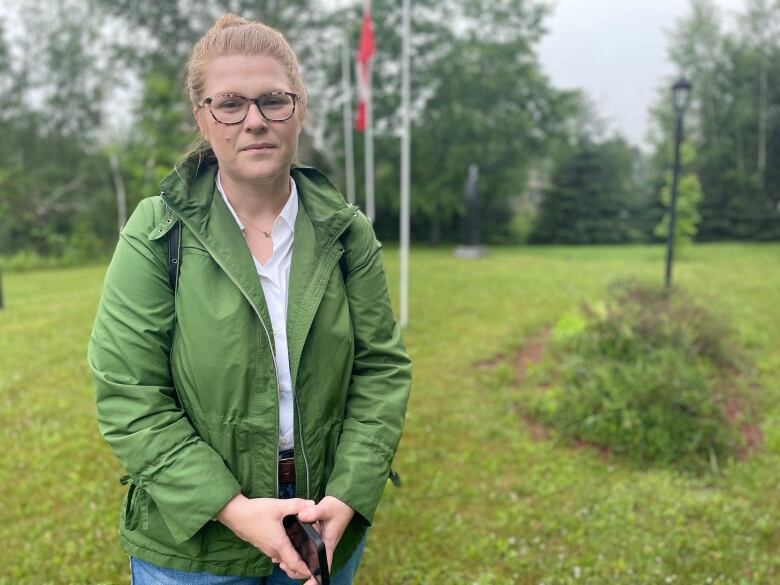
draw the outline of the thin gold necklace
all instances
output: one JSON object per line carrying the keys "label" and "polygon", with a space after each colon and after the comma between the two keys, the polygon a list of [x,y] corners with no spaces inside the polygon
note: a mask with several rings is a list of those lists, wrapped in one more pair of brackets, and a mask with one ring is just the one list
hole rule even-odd
{"label": "thin gold necklace", "polygon": [[236,212],[239,218],[240,218],[250,226],[261,232],[265,237],[267,239],[271,239],[273,235],[269,232],[255,225],[246,218]]}

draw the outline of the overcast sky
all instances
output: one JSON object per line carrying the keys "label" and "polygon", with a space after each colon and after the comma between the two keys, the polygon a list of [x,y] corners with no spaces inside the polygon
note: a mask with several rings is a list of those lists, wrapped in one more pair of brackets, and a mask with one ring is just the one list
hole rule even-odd
{"label": "overcast sky", "polygon": [[[648,119],[647,113],[660,88],[677,73],[667,59],[666,47],[667,43],[666,32],[677,19],[688,13],[688,0],[555,0],[553,12],[548,18],[547,24],[549,32],[540,45],[540,60],[555,86],[562,89],[584,88],[595,103],[600,114],[633,143],[640,145],[644,142]],[[742,11],[744,0],[716,0],[717,4],[730,13]]]}

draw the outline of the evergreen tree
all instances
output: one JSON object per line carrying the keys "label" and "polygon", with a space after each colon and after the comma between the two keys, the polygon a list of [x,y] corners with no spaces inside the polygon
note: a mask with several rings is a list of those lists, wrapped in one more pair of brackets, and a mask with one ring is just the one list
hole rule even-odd
{"label": "evergreen tree", "polygon": [[613,139],[598,143],[584,138],[561,158],[555,166],[551,185],[544,193],[537,220],[530,238],[533,243],[591,244],[604,243],[623,243],[640,240],[641,233],[633,220],[635,183],[633,179],[634,163],[631,150],[622,139]]}

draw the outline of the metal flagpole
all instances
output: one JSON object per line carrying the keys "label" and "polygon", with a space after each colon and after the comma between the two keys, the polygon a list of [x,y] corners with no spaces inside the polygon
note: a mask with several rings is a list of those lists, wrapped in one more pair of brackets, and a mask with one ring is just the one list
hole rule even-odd
{"label": "metal flagpole", "polygon": [[403,7],[402,36],[403,40],[402,51],[402,121],[401,184],[400,219],[400,287],[400,327],[407,327],[409,320],[408,298],[409,280],[410,196],[410,179],[411,161],[410,154],[411,144],[410,121],[410,48],[411,24],[411,0],[403,0]]}
{"label": "metal flagpole", "polygon": [[375,217],[374,182],[374,164],[373,141],[372,83],[372,59],[367,62],[367,81],[365,110],[366,118],[366,126],[364,135],[365,145],[365,177],[366,199],[366,214],[369,220],[374,221]]}
{"label": "metal flagpole", "polygon": [[352,95],[350,79],[350,66],[349,43],[348,36],[345,32],[342,47],[342,82],[343,104],[345,163],[347,200],[351,204],[355,204],[354,148],[353,150],[352,109]]}

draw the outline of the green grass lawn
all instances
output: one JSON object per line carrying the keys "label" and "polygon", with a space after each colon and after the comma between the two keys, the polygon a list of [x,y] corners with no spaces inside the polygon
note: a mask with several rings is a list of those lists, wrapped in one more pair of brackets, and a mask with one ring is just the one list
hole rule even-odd
{"label": "green grass lawn", "polygon": [[[455,260],[449,250],[414,250],[411,263],[411,325],[404,336],[414,361],[414,384],[405,433],[395,464],[404,481],[403,489],[388,487],[371,534],[357,582],[362,585],[433,583],[632,584],[780,583],[780,249],[780,245],[697,245],[675,268],[675,282],[692,291],[709,306],[727,314],[758,363],[765,392],[762,447],[749,461],[728,463],[720,476],[695,477],[664,469],[643,468],[615,457],[536,438],[516,409],[519,390],[512,383],[510,362],[517,346],[583,300],[600,298],[611,280],[632,276],[662,281],[664,253],[660,247],[566,247],[493,249],[485,260]],[[97,432],[85,354],[104,267],[4,275],[6,308],[0,312],[0,584],[128,583],[127,559],[116,541],[119,507],[125,488],[116,481],[122,472]],[[385,255],[393,293],[397,297],[397,252],[391,249]],[[475,367],[475,363],[505,357],[490,367]]]}

